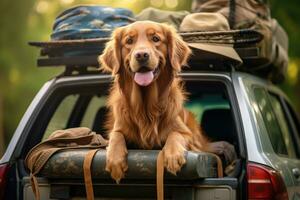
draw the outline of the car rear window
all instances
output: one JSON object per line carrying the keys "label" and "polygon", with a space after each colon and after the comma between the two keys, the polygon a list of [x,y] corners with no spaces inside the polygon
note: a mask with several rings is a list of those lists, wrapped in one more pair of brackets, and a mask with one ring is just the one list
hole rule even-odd
{"label": "car rear window", "polygon": [[[192,112],[208,136],[214,140],[225,140],[236,145],[236,131],[233,118],[231,102],[230,102],[226,86],[222,82],[212,81],[205,81],[201,82],[197,81],[191,81],[184,84],[189,94],[185,107]],[[107,91],[102,93],[100,90],[91,89],[89,90],[86,88],[83,93],[76,91],[76,89],[70,90],[66,93],[60,93],[63,95],[57,103],[56,107],[52,113],[49,113],[49,120],[43,136],[44,141],[54,130],[81,126],[88,127],[92,129],[92,130],[105,136],[107,131],[104,127],[107,112],[107,108],[105,107],[107,96]]]}

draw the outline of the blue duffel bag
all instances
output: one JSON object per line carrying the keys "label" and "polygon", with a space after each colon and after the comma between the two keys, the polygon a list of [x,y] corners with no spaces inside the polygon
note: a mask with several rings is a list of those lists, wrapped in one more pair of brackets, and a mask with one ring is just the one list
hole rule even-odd
{"label": "blue duffel bag", "polygon": [[127,25],[135,21],[132,11],[122,8],[114,8],[102,6],[78,6],[68,9],[63,12],[57,17],[53,26],[53,31],[51,35],[51,40],[62,40],[85,39],[98,38],[109,37],[111,33],[115,28]]}

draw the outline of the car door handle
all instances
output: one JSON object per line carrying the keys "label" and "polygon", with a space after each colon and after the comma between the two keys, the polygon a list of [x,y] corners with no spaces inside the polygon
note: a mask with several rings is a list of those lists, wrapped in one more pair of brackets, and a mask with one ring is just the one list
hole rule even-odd
{"label": "car door handle", "polygon": [[298,179],[300,176],[300,172],[299,168],[293,168],[292,171],[295,178]]}

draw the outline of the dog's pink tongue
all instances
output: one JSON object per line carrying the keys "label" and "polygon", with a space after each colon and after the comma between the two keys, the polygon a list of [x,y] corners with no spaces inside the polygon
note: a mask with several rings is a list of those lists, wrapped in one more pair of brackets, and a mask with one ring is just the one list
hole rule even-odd
{"label": "dog's pink tongue", "polygon": [[137,84],[141,86],[146,86],[150,84],[153,80],[154,76],[152,71],[147,71],[149,72],[136,72],[134,76],[134,79]]}

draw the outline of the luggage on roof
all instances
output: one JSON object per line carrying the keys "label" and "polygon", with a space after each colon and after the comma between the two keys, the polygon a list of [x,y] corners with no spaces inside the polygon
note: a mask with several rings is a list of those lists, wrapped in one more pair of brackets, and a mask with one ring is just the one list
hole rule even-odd
{"label": "luggage on roof", "polygon": [[[194,53],[190,61],[190,70],[205,70],[209,69],[224,70],[232,70],[233,66],[236,70],[248,72],[269,79],[275,83],[283,81],[286,73],[288,62],[288,39],[287,35],[276,20],[270,18],[268,5],[264,1],[252,0],[240,1],[242,0],[195,0],[193,3],[192,12],[199,12],[201,16],[209,12],[214,12],[208,15],[208,19],[216,13],[220,13],[225,16],[228,21],[228,29],[220,29],[219,26],[215,30],[208,27],[197,30],[180,32],[180,34],[186,42],[202,44],[195,46],[211,45],[219,45],[219,48],[214,48],[214,51],[207,51],[207,48],[203,48],[193,49]],[[115,9],[107,7],[97,6],[81,6],[69,9],[58,16],[53,28],[52,40],[47,42],[30,42],[29,44],[40,48],[40,58],[38,58],[38,66],[65,66],[69,68],[84,69],[88,66],[98,67],[97,57],[103,50],[111,32],[116,27],[123,26],[135,21],[131,12],[125,9]],[[198,15],[196,13],[180,12],[176,18],[176,12],[172,12],[149,8],[139,14],[137,19],[144,19],[148,16],[152,20],[156,21],[159,19],[153,17],[153,13],[161,13],[159,20],[164,17],[168,23],[174,23],[180,28],[177,20],[184,20],[192,15]],[[241,65],[239,59],[233,59],[223,54],[222,47],[229,47],[234,49],[237,55],[235,58],[240,57],[243,63]],[[93,23],[96,21],[102,23]]]}
{"label": "luggage on roof", "polygon": [[276,83],[284,81],[288,65],[288,37],[285,31],[275,19],[272,19],[268,0],[193,0],[191,11],[195,13],[208,12],[220,13],[227,18],[231,28],[236,30],[241,29],[249,29],[257,31],[263,35],[263,39],[255,45],[259,48],[259,55],[260,59],[252,63],[253,66],[249,69],[245,65],[245,70],[251,73],[257,74],[269,79]]}
{"label": "luggage on roof", "polygon": [[55,20],[53,27],[53,31],[51,35],[51,40],[62,40],[83,39],[105,37],[109,37],[111,33],[114,29],[118,27],[127,25],[135,21],[133,13],[129,10],[124,8],[116,8],[101,6],[90,6],[87,5],[83,6],[77,6],[66,10],[59,14]]}

